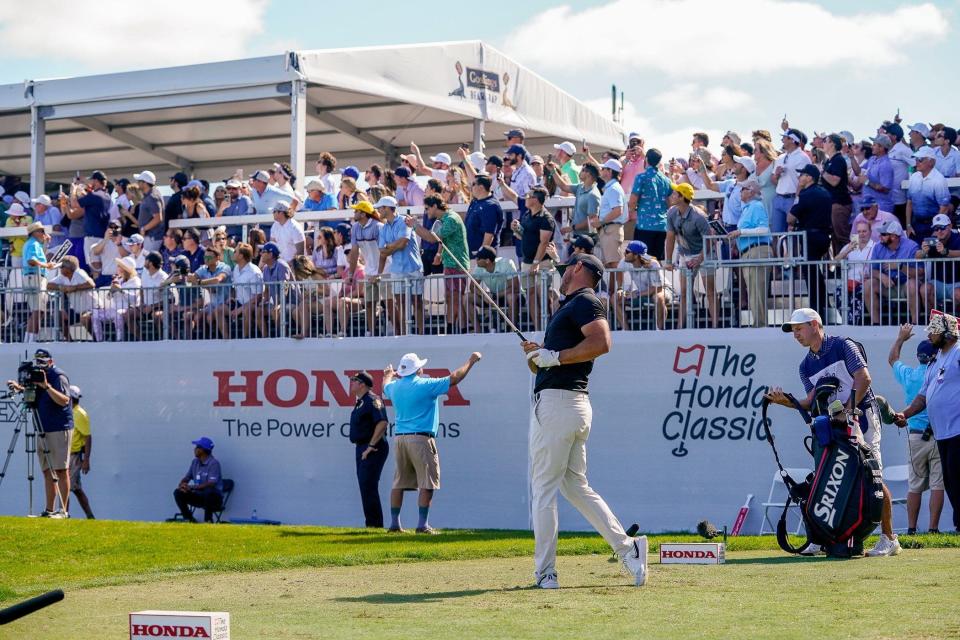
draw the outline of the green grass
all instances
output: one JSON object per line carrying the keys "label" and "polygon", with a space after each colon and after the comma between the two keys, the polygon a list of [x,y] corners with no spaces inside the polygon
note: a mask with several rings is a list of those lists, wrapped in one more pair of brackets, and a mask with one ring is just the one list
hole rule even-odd
{"label": "green grass", "polygon": [[[771,536],[730,538],[727,566],[660,566],[653,560],[650,585],[639,591],[630,587],[596,534],[562,534],[559,548],[562,591],[547,593],[531,588],[533,535],[524,531],[451,531],[432,537],[316,527],[217,526],[72,520],[66,522],[0,517],[0,599],[7,603],[59,586],[66,590],[66,601],[0,630],[0,639],[124,637],[127,613],[141,609],[230,610],[234,638],[475,638],[691,637],[829,637],[898,638],[951,637],[960,634],[960,578],[960,536],[918,536],[900,558],[845,561],[796,558],[780,552]],[[660,540],[697,540],[695,535],[672,534],[652,537],[652,553]]]}

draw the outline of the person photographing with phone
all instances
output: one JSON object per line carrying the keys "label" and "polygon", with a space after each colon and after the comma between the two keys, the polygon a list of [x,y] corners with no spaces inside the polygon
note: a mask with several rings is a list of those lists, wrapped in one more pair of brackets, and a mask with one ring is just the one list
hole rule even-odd
{"label": "person photographing with phone", "polygon": [[960,269],[954,261],[948,261],[943,259],[960,257],[960,233],[952,228],[951,220],[948,215],[940,213],[933,217],[930,237],[924,238],[915,257],[922,259],[937,259],[932,265],[930,281],[922,285],[926,290],[926,297],[936,296],[937,305],[941,305],[950,300],[956,303],[960,302]]}

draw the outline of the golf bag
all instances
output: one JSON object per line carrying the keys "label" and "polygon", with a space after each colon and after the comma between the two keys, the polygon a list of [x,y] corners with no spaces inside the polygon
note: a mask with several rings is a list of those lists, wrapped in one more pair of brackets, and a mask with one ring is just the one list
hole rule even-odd
{"label": "golf bag", "polygon": [[[812,417],[792,396],[788,396],[811,430],[811,436],[805,439],[806,448],[814,458],[814,472],[801,482],[791,477],[782,466],[772,435],[767,426],[767,437],[789,495],[777,526],[777,540],[780,547],[788,553],[801,553],[812,545],[822,545],[830,556],[850,557],[850,546],[862,548],[862,542],[879,526],[883,501],[882,479],[879,466],[869,450],[859,444],[850,434],[850,421],[856,420],[857,410],[851,406],[845,409],[839,401],[830,401],[840,383],[836,378],[825,377],[818,382],[815,391]],[[791,503],[797,504],[806,529],[807,541],[799,547],[793,547],[788,540],[786,520]],[[765,425],[769,401],[763,400],[762,417]],[[851,405],[856,394],[851,390]]]}

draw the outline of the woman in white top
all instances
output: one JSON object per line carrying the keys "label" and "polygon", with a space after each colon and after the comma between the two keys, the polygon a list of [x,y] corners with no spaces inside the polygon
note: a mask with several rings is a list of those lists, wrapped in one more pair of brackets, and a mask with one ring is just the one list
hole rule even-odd
{"label": "woman in white top", "polygon": [[103,339],[103,326],[105,322],[112,322],[115,326],[118,341],[124,341],[125,315],[127,310],[138,305],[141,282],[137,275],[135,263],[131,256],[116,258],[117,272],[106,295],[102,307],[94,310],[92,316],[92,327],[95,340],[100,343]]}

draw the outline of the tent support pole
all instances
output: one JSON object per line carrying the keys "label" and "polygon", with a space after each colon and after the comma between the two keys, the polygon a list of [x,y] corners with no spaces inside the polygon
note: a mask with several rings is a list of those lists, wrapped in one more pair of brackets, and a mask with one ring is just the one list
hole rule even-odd
{"label": "tent support pole", "polygon": [[30,168],[30,188],[32,197],[38,197],[45,192],[45,149],[46,139],[45,119],[41,117],[38,106],[31,106],[31,145]]}
{"label": "tent support pole", "polygon": [[291,84],[290,97],[291,119],[291,132],[290,163],[294,173],[302,182],[306,171],[306,110],[307,106],[306,85],[305,80],[293,80]]}
{"label": "tent support pole", "polygon": [[472,150],[482,152],[484,149],[484,120],[480,119],[475,119],[473,122],[473,139]]}

